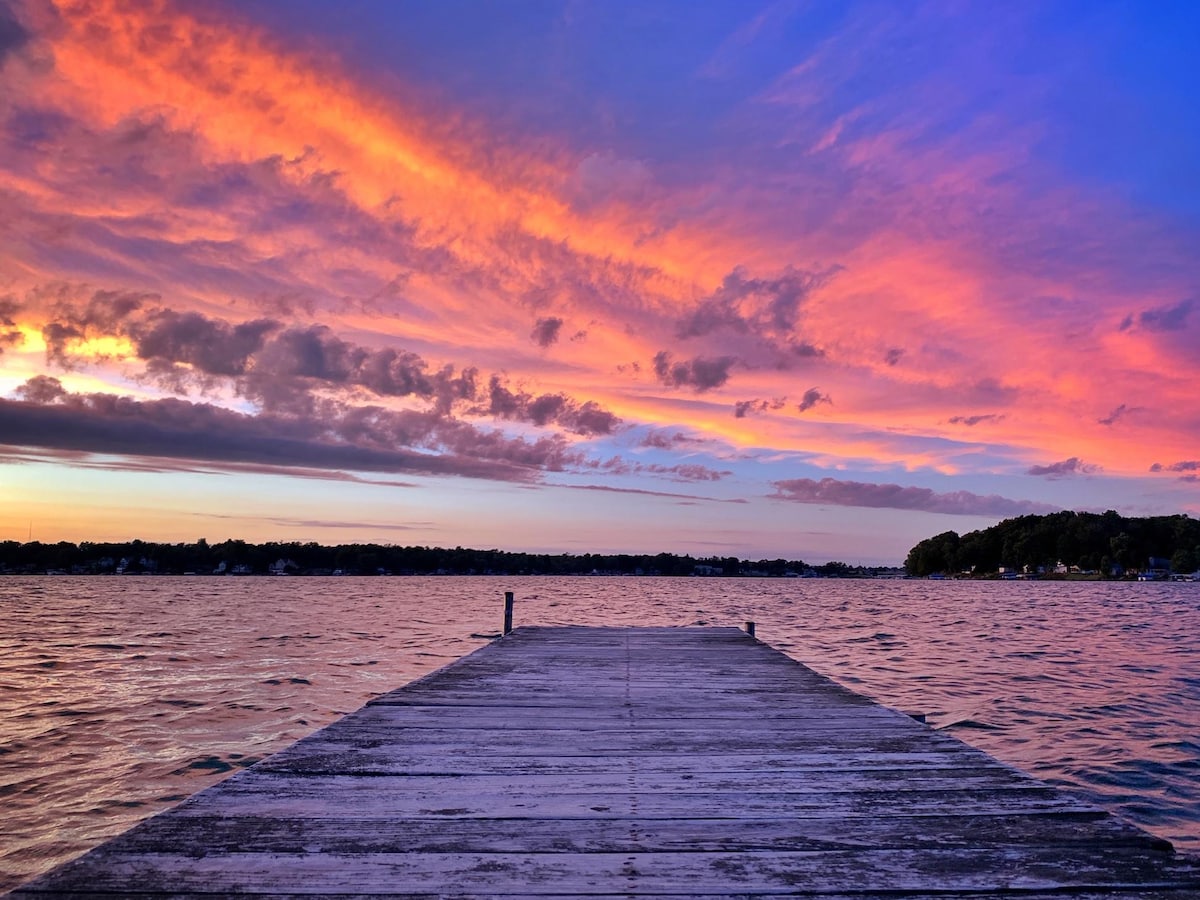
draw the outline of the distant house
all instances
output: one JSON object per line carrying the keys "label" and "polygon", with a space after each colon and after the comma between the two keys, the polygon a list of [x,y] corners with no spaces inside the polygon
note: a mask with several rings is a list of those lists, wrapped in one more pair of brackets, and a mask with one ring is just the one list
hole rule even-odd
{"label": "distant house", "polygon": [[299,570],[299,566],[295,562],[290,559],[279,558],[267,568],[270,575],[284,575],[291,574]]}
{"label": "distant house", "polygon": [[1148,560],[1148,565],[1145,571],[1139,576],[1139,580],[1150,580],[1154,581],[1167,580],[1171,577],[1171,569],[1170,560],[1151,556]]}

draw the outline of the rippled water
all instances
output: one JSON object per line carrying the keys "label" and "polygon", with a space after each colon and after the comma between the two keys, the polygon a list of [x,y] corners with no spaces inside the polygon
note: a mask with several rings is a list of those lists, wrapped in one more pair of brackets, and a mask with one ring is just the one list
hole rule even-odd
{"label": "rippled water", "polygon": [[479,647],[499,628],[503,590],[517,593],[517,624],[758,624],[759,637],[825,674],[897,708],[926,714],[930,722],[1014,765],[1110,808],[1190,852],[1200,846],[1200,585],[716,579],[526,578],[245,579],[0,577],[0,889],[8,888],[74,855],[391,689]]}

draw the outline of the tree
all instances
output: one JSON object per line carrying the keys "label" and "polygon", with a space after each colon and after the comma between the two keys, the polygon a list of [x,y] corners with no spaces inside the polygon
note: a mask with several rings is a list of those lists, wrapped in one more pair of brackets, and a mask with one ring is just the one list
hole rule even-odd
{"label": "tree", "polygon": [[1173,553],[1170,560],[1172,571],[1176,573],[1189,574],[1200,569],[1200,548],[1180,548]]}
{"label": "tree", "polygon": [[921,542],[911,550],[905,562],[906,571],[911,575],[920,576],[957,571],[960,537],[955,531],[948,531]]}

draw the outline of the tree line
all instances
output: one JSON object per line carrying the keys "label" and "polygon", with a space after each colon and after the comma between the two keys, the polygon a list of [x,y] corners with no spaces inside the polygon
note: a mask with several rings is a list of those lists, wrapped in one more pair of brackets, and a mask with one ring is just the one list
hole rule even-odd
{"label": "tree line", "polygon": [[285,574],[329,575],[532,574],[554,575],[595,574],[687,576],[696,574],[734,576],[755,575],[773,577],[808,574],[830,577],[864,577],[879,571],[834,561],[812,566],[801,560],[765,559],[754,561],[728,557],[698,557],[668,553],[646,554],[542,554],[508,551],[353,543],[329,546],[311,542],[277,542],[253,543],[232,539],[215,544],[202,539],[192,543],[118,542],[0,542],[0,573],[128,574],[266,574],[273,566]]}
{"label": "tree line", "polygon": [[1111,510],[1101,514],[1067,511],[1045,515],[1028,515],[1005,520],[989,528],[961,535],[951,530],[922,541],[909,550],[904,569],[911,575],[970,572],[977,575],[998,572],[1000,568],[1031,571],[1053,571],[1059,564],[1108,577],[1155,568],[1152,562],[1166,561],[1174,573],[1191,573],[1200,569],[1200,521],[1185,515],[1127,518]]}

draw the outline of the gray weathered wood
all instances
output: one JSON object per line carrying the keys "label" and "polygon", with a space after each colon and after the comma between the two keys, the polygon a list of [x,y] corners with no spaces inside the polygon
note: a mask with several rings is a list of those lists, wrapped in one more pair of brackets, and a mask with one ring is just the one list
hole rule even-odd
{"label": "gray weathered wood", "polygon": [[18,897],[88,897],[127,894],[190,897],[245,893],[279,896],[592,896],[721,897],[817,895],[830,899],[941,894],[976,897],[1200,897],[1200,862],[1172,854],[1168,844],[900,713],[878,706],[733,628],[563,628],[523,628],[430,676],[377,698],[362,709],[18,890]]}

